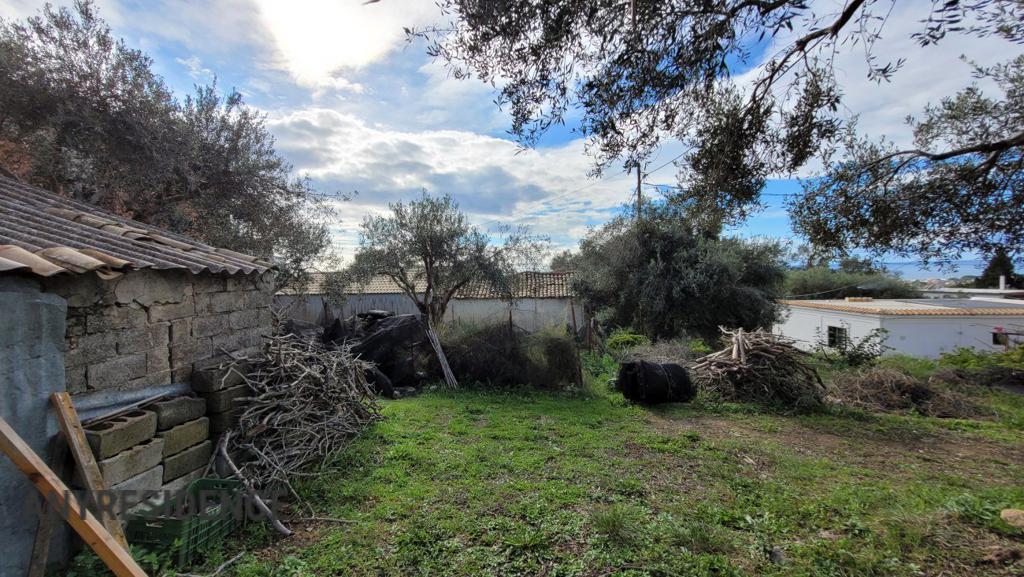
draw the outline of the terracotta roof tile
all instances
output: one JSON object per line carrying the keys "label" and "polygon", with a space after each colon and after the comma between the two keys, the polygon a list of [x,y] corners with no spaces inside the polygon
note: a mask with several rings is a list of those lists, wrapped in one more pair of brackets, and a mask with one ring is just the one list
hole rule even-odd
{"label": "terracotta roof tile", "polygon": [[787,306],[844,312],[891,316],[1024,316],[1024,303],[1017,305],[1009,303],[1002,305],[988,301],[983,304],[981,301],[970,301],[973,306],[955,306],[960,303],[942,303],[943,299],[925,299],[933,302],[922,302],[918,300],[882,300],[862,302],[852,302],[833,300],[785,300],[781,302]]}
{"label": "terracotta roof tile", "polygon": [[0,271],[26,271],[41,276],[50,276],[63,273],[83,273],[92,271],[103,276],[118,276],[119,270],[129,268],[184,269],[197,273],[205,271],[235,273],[265,272],[273,265],[249,256],[203,244],[187,237],[114,215],[87,204],[72,200],[0,175]]}

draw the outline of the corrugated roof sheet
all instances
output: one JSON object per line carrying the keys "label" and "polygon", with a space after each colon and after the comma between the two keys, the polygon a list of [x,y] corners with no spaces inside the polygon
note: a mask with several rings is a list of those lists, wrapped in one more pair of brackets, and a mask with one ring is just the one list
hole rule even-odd
{"label": "corrugated roof sheet", "polygon": [[[515,298],[570,298],[574,296],[571,287],[572,272],[538,272],[531,271],[519,273]],[[363,284],[353,284],[346,288],[346,294],[402,294],[402,289],[387,276],[378,276]],[[479,284],[463,288],[455,297],[461,299],[484,299],[501,298],[497,291],[487,285]],[[282,290],[281,294],[323,294],[326,273],[312,273],[312,278],[307,290]],[[419,293],[425,290],[425,282],[416,288]]]}
{"label": "corrugated roof sheet", "polygon": [[843,312],[892,316],[1024,316],[1024,303],[1015,306],[1010,300],[1006,305],[989,301],[976,301],[968,299],[909,299],[903,300],[886,299],[861,302],[851,302],[843,300],[786,300],[781,302],[789,306]]}
{"label": "corrugated roof sheet", "polygon": [[237,273],[265,272],[272,264],[230,250],[212,247],[189,238],[112,214],[87,204],[60,196],[0,175],[0,271],[24,271],[47,277],[62,273],[81,273],[93,271],[104,277],[118,276],[119,270],[128,268],[185,269],[192,272]]}

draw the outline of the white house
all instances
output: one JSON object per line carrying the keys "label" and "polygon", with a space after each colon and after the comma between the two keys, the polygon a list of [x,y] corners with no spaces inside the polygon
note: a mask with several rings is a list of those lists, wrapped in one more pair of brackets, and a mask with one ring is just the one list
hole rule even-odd
{"label": "white house", "polygon": [[[445,317],[448,322],[462,322],[489,323],[507,321],[510,316],[516,325],[528,331],[534,331],[548,327],[586,326],[587,321],[582,305],[575,300],[571,287],[572,272],[523,272],[518,275],[515,291],[516,300],[512,303],[503,300],[490,288],[482,286],[470,286],[463,289],[450,301]],[[378,277],[363,285],[353,285],[345,289],[345,301],[341,310],[331,310],[332,315],[343,318],[373,310],[385,310],[401,314],[418,313],[414,302],[397,284],[385,277]],[[276,295],[275,304],[284,310],[288,317],[308,322],[321,323],[325,316],[323,274],[315,274],[308,288],[298,292],[286,288]]]}
{"label": "white house", "polygon": [[784,301],[788,310],[783,321],[774,326],[774,332],[794,339],[801,348],[812,349],[820,340],[832,346],[843,339],[860,340],[878,328],[886,331],[885,344],[892,349],[889,353],[934,358],[957,347],[967,347],[989,351],[1003,350],[1007,345],[1024,342],[1024,301],[989,298],[959,299],[892,299],[878,300],[853,298],[845,300],[796,300]]}

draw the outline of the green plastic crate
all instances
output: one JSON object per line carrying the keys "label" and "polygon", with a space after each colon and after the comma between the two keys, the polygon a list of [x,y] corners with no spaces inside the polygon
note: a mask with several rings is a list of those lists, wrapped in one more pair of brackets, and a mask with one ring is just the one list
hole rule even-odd
{"label": "green plastic crate", "polygon": [[[178,569],[187,566],[201,550],[231,533],[238,524],[236,509],[240,506],[241,492],[241,482],[228,479],[202,478],[189,484],[186,491],[190,502],[182,504],[172,500],[168,506],[157,505],[135,511],[136,517],[129,521],[126,528],[126,537],[130,543],[160,554],[170,554]],[[197,508],[202,504],[210,504],[202,513],[179,516],[167,515],[168,511],[175,512],[179,505]],[[214,500],[210,498],[226,496],[226,500]],[[205,497],[205,503],[201,501],[201,497]]]}

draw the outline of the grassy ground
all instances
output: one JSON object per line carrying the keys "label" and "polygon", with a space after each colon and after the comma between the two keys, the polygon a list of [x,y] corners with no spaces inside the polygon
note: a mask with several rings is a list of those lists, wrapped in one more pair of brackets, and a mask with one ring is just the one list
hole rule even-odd
{"label": "grassy ground", "polygon": [[[777,415],[746,405],[696,404],[650,409],[629,405],[612,393],[576,398],[541,393],[505,394],[463,391],[385,402],[386,418],[330,464],[337,470],[305,483],[300,489],[322,516],[349,519],[354,523],[312,526],[249,555],[230,570],[239,577],[322,575],[637,575],[1022,575],[1024,560],[1013,564],[985,562],[989,554],[1021,547],[1024,536],[997,518],[1001,507],[1024,507],[1024,397],[999,392],[992,397],[1002,416],[990,421],[961,421],[855,414]],[[250,548],[271,539],[257,529],[246,538]]]}

